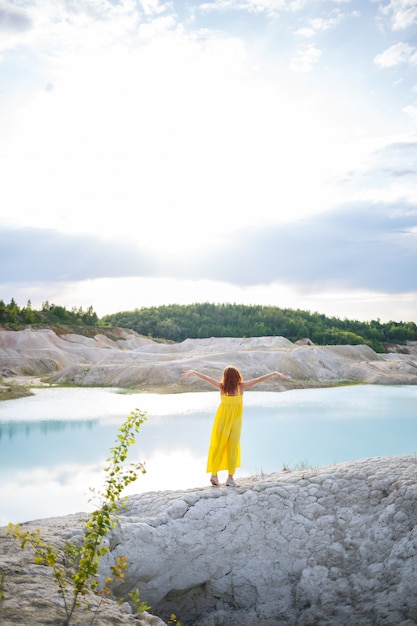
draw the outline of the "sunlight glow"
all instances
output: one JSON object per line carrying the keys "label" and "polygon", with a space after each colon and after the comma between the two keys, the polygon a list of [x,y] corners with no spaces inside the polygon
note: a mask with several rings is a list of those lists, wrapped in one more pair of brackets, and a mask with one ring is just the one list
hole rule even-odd
{"label": "sunlight glow", "polygon": [[[298,264],[303,251],[296,246],[297,232],[324,215],[337,219],[341,207],[374,206],[383,214],[388,203],[416,207],[415,169],[416,135],[415,69],[417,53],[410,34],[417,21],[413,2],[362,2],[358,0],[309,3],[304,0],[232,0],[188,5],[160,0],[73,3],[36,1],[4,4],[4,27],[0,44],[2,79],[0,98],[0,159],[2,175],[1,233],[6,240],[0,248],[0,267],[6,268],[0,283],[4,299],[19,298],[20,307],[30,298],[66,306],[93,306],[101,315],[137,306],[196,301],[260,303],[317,310],[329,299],[325,313],[342,309],[335,296],[330,303],[328,282],[318,274],[314,285],[324,284],[314,298],[308,276],[284,285],[279,270],[272,267],[267,281],[262,263],[254,254],[250,271],[255,287],[240,288],[246,283],[232,254],[256,233],[261,245],[272,230],[291,223],[295,243],[286,253]],[[66,264],[56,283],[39,238],[56,241],[56,236],[67,236],[67,257],[75,258],[86,234],[102,251],[113,243],[119,248],[107,265],[93,251],[78,273]],[[388,295],[372,294],[372,280],[357,285],[368,303],[376,296],[379,309],[369,308],[352,294],[354,317],[391,317],[398,312],[388,274],[378,274],[381,264],[374,260],[374,288],[382,284]],[[411,274],[416,257],[408,250],[397,255],[399,272]],[[361,220],[350,236],[350,264],[356,262]],[[223,277],[216,263],[224,249],[232,273]],[[206,268],[195,262],[197,281],[188,281],[197,254]],[[341,285],[344,281],[344,263],[333,267]],[[411,307],[403,307],[401,317],[410,317]],[[329,252],[324,268],[334,263]],[[160,269],[170,266],[171,279]],[[400,263],[406,256],[411,270]],[[30,273],[26,253],[35,269]],[[14,234],[17,244],[8,248]],[[14,250],[21,263],[13,261]]]}

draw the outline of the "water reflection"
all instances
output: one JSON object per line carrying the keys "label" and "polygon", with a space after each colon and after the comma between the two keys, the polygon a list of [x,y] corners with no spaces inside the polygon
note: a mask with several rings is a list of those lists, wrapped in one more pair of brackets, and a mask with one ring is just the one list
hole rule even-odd
{"label": "water reflection", "polygon": [[35,431],[39,431],[44,434],[71,429],[83,429],[87,428],[91,429],[95,420],[76,420],[69,422],[58,420],[54,420],[48,421],[44,420],[39,422],[27,422],[23,421],[19,422],[10,422],[0,423],[0,441],[4,438],[9,439],[24,434],[28,437],[30,434],[35,435]]}
{"label": "water reflection", "polygon": [[[108,389],[41,389],[32,397],[0,403],[0,525],[90,509],[88,487],[98,488],[102,485],[105,460],[117,434],[117,429],[129,413],[138,406],[149,414],[130,452],[129,461],[145,461],[148,473],[130,487],[130,492],[192,488],[208,485],[205,470],[207,449],[213,417],[218,401],[217,392],[164,395],[151,394],[124,395]],[[417,453],[417,387],[383,387],[359,386],[324,390],[303,390],[280,393],[246,392],[245,398],[244,425],[242,435],[242,466],[237,473],[237,477],[282,470],[284,465],[294,466],[303,462],[314,466],[373,456]]]}

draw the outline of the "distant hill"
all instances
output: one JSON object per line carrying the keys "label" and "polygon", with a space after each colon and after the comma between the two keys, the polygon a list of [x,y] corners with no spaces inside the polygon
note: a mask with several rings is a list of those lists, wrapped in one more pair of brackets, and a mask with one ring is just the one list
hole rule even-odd
{"label": "distant hill", "polygon": [[43,384],[69,384],[80,386],[126,387],[151,391],[178,392],[192,390],[207,390],[207,383],[198,379],[184,380],[180,377],[188,368],[202,371],[218,379],[226,365],[232,363],[242,371],[247,378],[253,378],[269,371],[280,371],[290,376],[289,380],[270,380],[260,384],[260,390],[282,390],[329,386],[345,383],[395,384],[417,384],[417,342],[410,342],[399,351],[377,355],[369,346],[361,345],[317,346],[308,341],[293,343],[283,337],[216,338],[188,339],[182,342],[159,342],[144,337],[129,329],[110,329],[88,336],[75,332],[57,332],[52,329],[28,327],[24,330],[0,330],[0,377],[6,392],[8,384],[34,385],[42,379]]}
{"label": "distant hill", "polygon": [[413,322],[393,322],[381,323],[378,319],[367,322],[329,317],[322,314],[271,306],[203,303],[187,305],[168,305],[138,309],[104,316],[100,321],[105,324],[133,330],[144,336],[179,342],[189,338],[282,336],[293,342],[308,338],[317,345],[368,345],[378,352],[386,352],[386,344],[404,344],[408,341],[417,341],[417,325]]}
{"label": "distant hill", "polygon": [[186,339],[203,339],[213,337],[254,337],[281,336],[293,342],[307,339],[318,345],[367,345],[379,353],[387,352],[390,344],[403,345],[411,341],[417,341],[417,326],[415,322],[391,321],[383,323],[378,319],[365,322],[326,316],[320,313],[269,306],[229,304],[197,303],[189,305],[167,305],[137,309],[98,317],[91,306],[84,310],[80,307],[74,307],[69,311],[64,307],[44,302],[40,310],[33,309],[30,301],[21,309],[13,299],[7,305],[0,299],[0,326],[16,330],[27,327],[63,329],[93,337],[99,328],[103,334],[111,333],[111,328],[130,329],[143,336],[157,340],[180,342]]}

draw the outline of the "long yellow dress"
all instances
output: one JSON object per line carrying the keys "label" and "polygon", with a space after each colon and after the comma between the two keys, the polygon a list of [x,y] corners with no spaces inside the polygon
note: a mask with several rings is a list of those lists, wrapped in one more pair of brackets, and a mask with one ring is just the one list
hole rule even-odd
{"label": "long yellow dress", "polygon": [[240,467],[240,437],[242,424],[243,402],[243,397],[240,393],[240,388],[237,396],[221,395],[221,401],[216,413],[212,429],[210,444],[208,455],[207,472],[214,474],[221,470],[227,470],[231,476],[235,473],[236,467]]}

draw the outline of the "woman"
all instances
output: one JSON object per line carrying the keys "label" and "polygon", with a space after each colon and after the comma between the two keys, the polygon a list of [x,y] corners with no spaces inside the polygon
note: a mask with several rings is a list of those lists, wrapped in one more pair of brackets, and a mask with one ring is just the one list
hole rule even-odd
{"label": "woman", "polygon": [[220,381],[194,370],[187,371],[181,376],[185,378],[194,375],[207,382],[220,390],[221,401],[216,413],[212,430],[206,471],[211,473],[210,483],[214,486],[219,486],[218,471],[228,470],[228,477],[225,486],[236,487],[234,476],[236,468],[240,466],[240,438],[242,422],[243,400],[243,394],[245,390],[276,375],[287,380],[286,375],[276,371],[248,380],[244,381],[238,369],[230,365],[224,369],[223,376]]}

